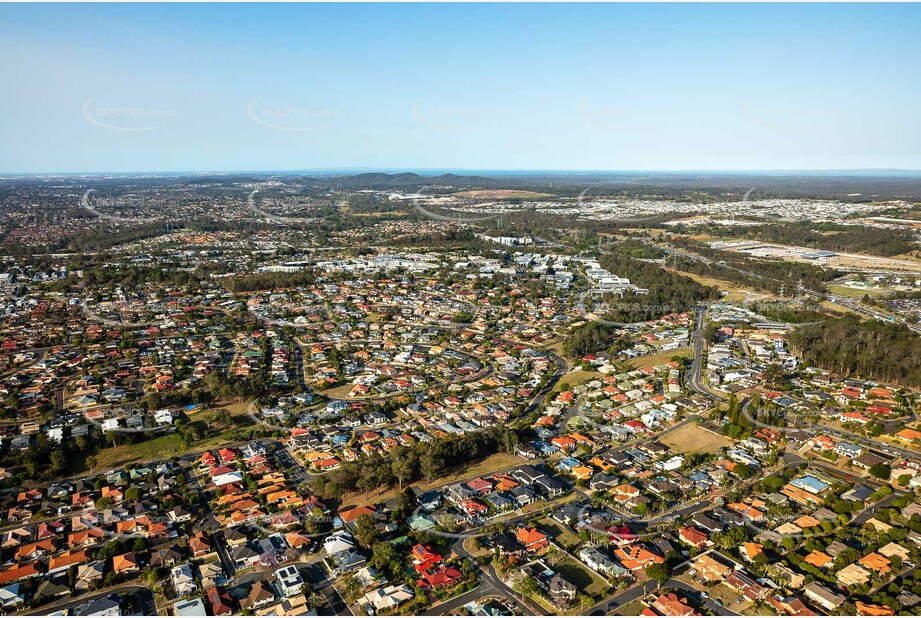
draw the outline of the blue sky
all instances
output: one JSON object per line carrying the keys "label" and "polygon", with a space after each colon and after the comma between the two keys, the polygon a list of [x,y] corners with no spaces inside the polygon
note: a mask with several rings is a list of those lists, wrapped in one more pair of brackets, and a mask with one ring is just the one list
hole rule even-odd
{"label": "blue sky", "polygon": [[0,172],[259,170],[370,168],[674,170],[921,168],[921,6],[900,4],[676,4],[270,5],[0,4]]}

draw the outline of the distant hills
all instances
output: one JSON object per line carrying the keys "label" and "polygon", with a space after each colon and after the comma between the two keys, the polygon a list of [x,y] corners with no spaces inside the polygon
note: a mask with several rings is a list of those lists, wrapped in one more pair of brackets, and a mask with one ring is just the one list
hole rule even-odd
{"label": "distant hills", "polygon": [[900,173],[868,170],[848,174],[834,171],[824,172],[591,172],[579,174],[557,172],[506,174],[496,176],[464,175],[449,173],[427,176],[413,172],[397,173],[371,172],[336,175],[333,180],[340,188],[405,189],[427,186],[450,186],[458,189],[515,189],[539,191],[564,196],[572,196],[587,188],[598,194],[605,194],[678,196],[697,191],[718,195],[739,195],[754,187],[758,196],[841,199],[847,201],[870,201],[896,198],[914,200],[921,199],[921,176],[908,172]]}
{"label": "distant hills", "polygon": [[106,187],[116,190],[170,186],[206,187],[212,190],[237,192],[242,184],[276,180],[309,186],[319,190],[340,189],[410,190],[414,191],[441,187],[445,189],[425,190],[434,193],[452,193],[470,190],[501,190],[528,191],[572,199],[587,190],[593,195],[617,195],[629,197],[656,197],[694,200],[704,196],[726,199],[738,198],[753,188],[752,199],[770,197],[838,199],[849,202],[868,202],[895,199],[921,202],[921,173],[908,170],[833,170],[725,172],[688,171],[678,172],[640,172],[484,171],[469,174],[434,169],[428,176],[426,170],[389,172],[356,170],[336,170],[327,173],[316,171],[234,172],[191,172],[105,175],[101,174],[45,176],[41,175],[0,178],[0,184],[75,182],[80,185]]}

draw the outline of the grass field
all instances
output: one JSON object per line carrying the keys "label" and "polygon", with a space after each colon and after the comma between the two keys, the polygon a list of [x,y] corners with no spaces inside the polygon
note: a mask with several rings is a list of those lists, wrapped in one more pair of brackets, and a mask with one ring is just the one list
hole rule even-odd
{"label": "grass field", "polygon": [[129,463],[150,461],[158,459],[165,459],[182,454],[184,450],[178,434],[170,434],[139,443],[122,445],[101,449],[96,455],[96,470],[107,470],[123,466]]}
{"label": "grass field", "polygon": [[672,360],[676,356],[683,358],[690,358],[692,354],[691,348],[686,347],[681,347],[676,349],[649,355],[643,356],[628,360],[623,364],[630,370],[650,366],[657,366]]}
{"label": "grass field", "polygon": [[[449,474],[445,474],[432,482],[419,481],[411,484],[417,494],[422,493],[432,488],[499,471],[526,463],[524,459],[516,455],[511,455],[504,453],[497,453],[477,462],[454,468]],[[342,497],[342,506],[356,506],[384,502],[396,497],[399,493],[399,487],[392,487],[366,493],[362,492],[354,492],[346,494]]]}
{"label": "grass field", "polygon": [[819,303],[822,308],[832,312],[836,314],[851,314],[856,315],[864,319],[860,314],[853,310],[836,303],[835,303],[826,300]]}
{"label": "grass field", "polygon": [[676,453],[697,452],[713,453],[719,451],[722,447],[732,445],[731,440],[701,428],[693,424],[689,424],[659,438],[659,442],[667,446]]}
{"label": "grass field", "polygon": [[850,298],[862,298],[866,295],[873,297],[885,296],[890,294],[893,292],[880,289],[863,289],[842,285],[828,285],[828,291],[835,295]]}

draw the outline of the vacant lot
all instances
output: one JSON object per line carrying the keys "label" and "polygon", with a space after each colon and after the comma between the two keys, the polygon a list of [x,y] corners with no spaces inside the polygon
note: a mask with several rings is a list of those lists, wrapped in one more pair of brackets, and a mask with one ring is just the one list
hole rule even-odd
{"label": "vacant lot", "polygon": [[187,449],[183,449],[178,434],[170,434],[135,444],[128,444],[102,449],[96,454],[96,470],[106,470],[120,467],[132,462],[144,462],[165,459],[182,454]]}
{"label": "vacant lot", "polygon": [[680,347],[676,349],[638,357],[629,360],[624,363],[625,367],[631,370],[644,367],[661,365],[671,360],[676,356],[683,359],[691,357],[692,353],[691,349],[687,347]]}
{"label": "vacant lot", "polygon": [[336,387],[320,391],[319,394],[334,399],[345,399],[354,386],[352,383],[347,383]]}
{"label": "vacant lot", "polygon": [[567,528],[562,526],[557,523],[545,518],[538,523],[538,528],[548,534],[558,543],[566,549],[570,551],[583,542],[576,534]]}
{"label": "vacant lot", "polygon": [[[218,430],[207,437],[183,447],[178,433],[172,433],[134,444],[125,444],[101,449],[95,456],[96,460],[95,470],[105,470],[124,466],[128,464],[162,460],[184,455],[191,452],[197,452],[228,445],[231,441],[228,435],[236,429],[253,423],[248,414],[249,401],[218,404],[213,407],[196,412],[188,416],[191,421],[202,421],[210,424],[212,430]],[[221,410],[226,410],[230,416],[230,424],[224,427],[210,423]],[[81,472],[87,469],[85,464],[81,461],[72,472]]]}
{"label": "vacant lot", "polygon": [[692,423],[659,438],[659,442],[663,443],[676,453],[697,452],[713,453],[719,451],[721,447],[729,446],[733,443],[728,438],[715,434]]}
{"label": "vacant lot", "polygon": [[577,370],[564,374],[554,388],[555,393],[565,390],[561,387],[565,386],[570,389],[574,386],[580,385],[602,377],[601,373],[590,371]]}
{"label": "vacant lot", "polygon": [[611,586],[602,578],[577,562],[574,558],[568,556],[553,565],[554,570],[558,571],[564,578],[573,584],[582,592],[589,595],[594,595],[608,590]]}

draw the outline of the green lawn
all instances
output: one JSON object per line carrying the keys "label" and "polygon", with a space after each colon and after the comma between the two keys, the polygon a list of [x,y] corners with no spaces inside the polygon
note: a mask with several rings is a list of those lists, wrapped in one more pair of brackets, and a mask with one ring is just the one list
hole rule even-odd
{"label": "green lawn", "polygon": [[636,600],[615,609],[614,615],[623,616],[639,616],[642,612],[646,605],[642,600]]}

